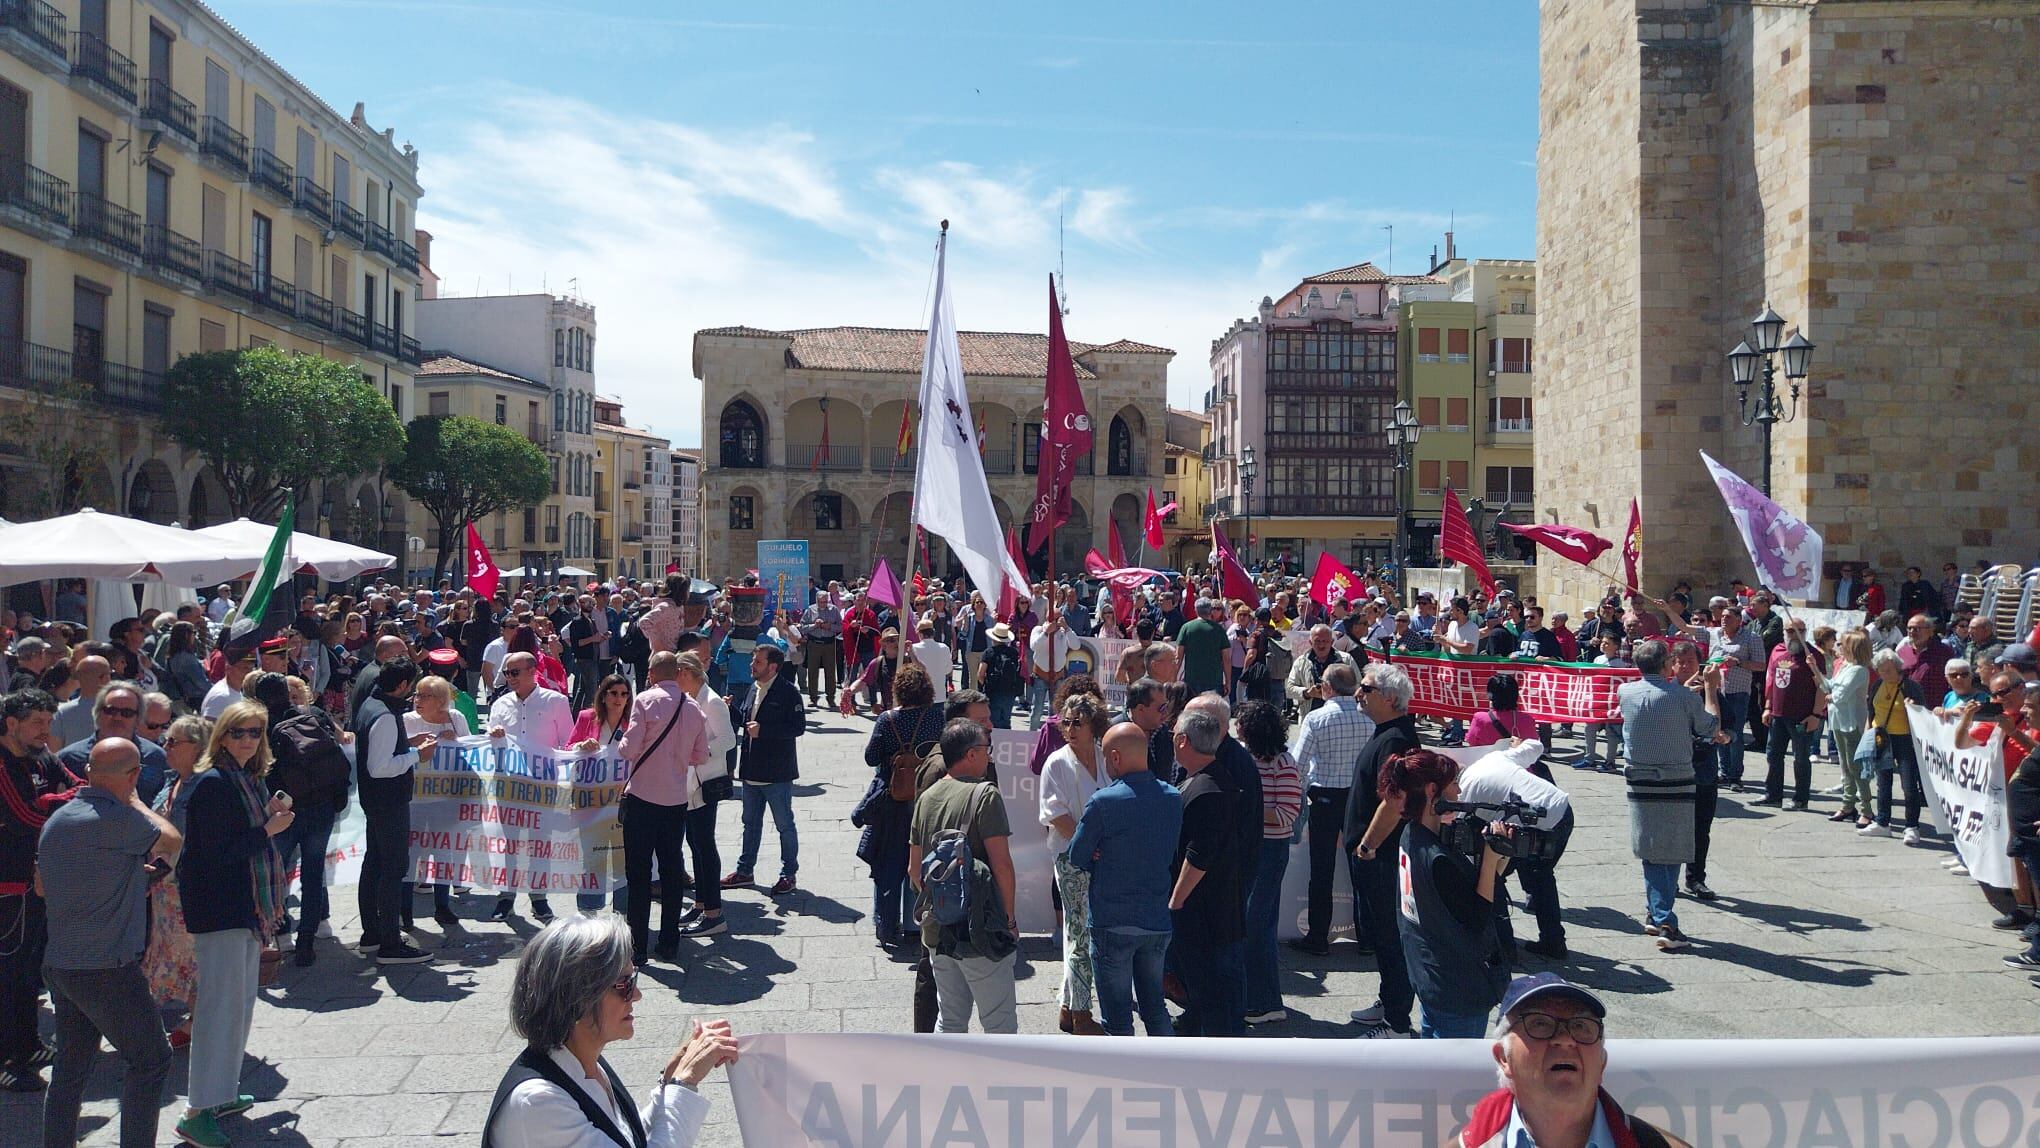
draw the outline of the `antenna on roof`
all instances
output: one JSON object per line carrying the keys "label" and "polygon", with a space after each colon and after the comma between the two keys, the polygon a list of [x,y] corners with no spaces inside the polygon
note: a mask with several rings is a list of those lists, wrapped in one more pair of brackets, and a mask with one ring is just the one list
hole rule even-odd
{"label": "antenna on roof", "polygon": [[1058,268],[1056,278],[1058,302],[1058,308],[1062,316],[1066,318],[1070,313],[1066,288],[1066,269],[1064,253],[1064,230],[1062,204],[1059,193],[1058,220]]}
{"label": "antenna on roof", "polygon": [[1393,240],[1394,224],[1384,224],[1381,228],[1388,233],[1388,244],[1387,265],[1384,269],[1387,275],[1393,277]]}

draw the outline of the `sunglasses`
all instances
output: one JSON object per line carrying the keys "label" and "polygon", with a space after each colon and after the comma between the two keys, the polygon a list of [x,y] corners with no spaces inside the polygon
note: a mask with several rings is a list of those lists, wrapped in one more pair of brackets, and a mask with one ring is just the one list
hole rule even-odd
{"label": "sunglasses", "polygon": [[1363,683],[1359,685],[1358,689],[1361,694],[1368,694],[1376,692],[1377,688],[1375,685]]}
{"label": "sunglasses", "polygon": [[514,678],[524,676],[532,671],[527,668],[510,668],[502,671],[502,675],[507,678]]}
{"label": "sunglasses", "polygon": [[1992,698],[2003,698],[2020,691],[2024,688],[2024,683],[2012,685],[2000,690],[1989,691]]}
{"label": "sunglasses", "polygon": [[264,728],[259,727],[237,727],[226,730],[223,736],[223,740],[258,740],[264,735]]}
{"label": "sunglasses", "polygon": [[633,970],[630,974],[612,985],[611,989],[619,996],[629,1000],[637,994],[640,974],[639,970]]}
{"label": "sunglasses", "polygon": [[139,715],[139,710],[134,707],[107,706],[103,708],[102,712],[109,716],[125,719],[133,718]]}

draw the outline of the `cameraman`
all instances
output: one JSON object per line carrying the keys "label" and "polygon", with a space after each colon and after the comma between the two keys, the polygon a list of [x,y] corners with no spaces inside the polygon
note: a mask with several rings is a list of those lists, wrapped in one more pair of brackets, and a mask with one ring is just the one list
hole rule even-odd
{"label": "cameraman", "polygon": [[[1538,939],[1523,946],[1525,951],[1554,961],[1567,956],[1555,869],[1575,826],[1568,793],[1530,771],[1544,750],[1537,738],[1519,738],[1464,767],[1458,779],[1463,801],[1500,806],[1512,800],[1542,812],[1541,816],[1523,818],[1522,823],[1535,833],[1516,837],[1519,846],[1536,845],[1513,859],[1509,870],[1519,878],[1537,923]],[[1496,898],[1498,936],[1503,953],[1513,962],[1515,946],[1506,896]]]}
{"label": "cameraman", "polygon": [[1434,751],[1419,749],[1400,754],[1387,761],[1378,784],[1383,805],[1398,805],[1407,825],[1399,855],[1401,936],[1409,974],[1422,1007],[1421,1037],[1477,1039],[1486,1033],[1488,1014],[1500,1000],[1508,972],[1497,943],[1495,900],[1504,858],[1492,840],[1513,838],[1514,827],[1503,823],[1488,826],[1478,862],[1454,852],[1440,837],[1445,820],[1436,803],[1460,799],[1459,763]]}

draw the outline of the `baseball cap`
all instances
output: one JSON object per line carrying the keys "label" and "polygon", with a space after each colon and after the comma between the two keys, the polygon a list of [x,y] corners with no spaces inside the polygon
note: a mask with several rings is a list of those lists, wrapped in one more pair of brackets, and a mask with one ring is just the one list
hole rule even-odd
{"label": "baseball cap", "polygon": [[426,661],[438,666],[451,666],[457,664],[459,659],[458,652],[450,648],[437,648],[427,652]]}
{"label": "baseball cap", "polygon": [[1506,1016],[1521,1006],[1538,999],[1561,998],[1571,999],[1589,1009],[1596,1018],[1606,1018],[1606,1008],[1602,1001],[1593,993],[1566,980],[1555,972],[1542,972],[1518,977],[1511,981],[1501,1000],[1499,1015]]}
{"label": "baseball cap", "polygon": [[1998,659],[2002,663],[2029,672],[2040,670],[2040,654],[2028,643],[2016,643],[2006,647]]}

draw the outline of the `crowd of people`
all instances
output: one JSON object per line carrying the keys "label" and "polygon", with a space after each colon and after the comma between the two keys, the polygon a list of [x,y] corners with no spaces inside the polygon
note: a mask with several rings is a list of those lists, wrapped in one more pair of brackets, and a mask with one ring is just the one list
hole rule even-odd
{"label": "crowd of people", "polygon": [[[534,1048],[582,1021],[614,1040],[643,965],[676,960],[679,938],[724,933],[723,892],[757,885],[768,811],[779,857],[771,897],[796,892],[801,861],[793,798],[810,709],[870,714],[869,786],[851,816],[871,878],[874,939],[913,958],[917,1030],[1016,1032],[1017,896],[1011,816],[991,759],[992,732],[1029,718],[1032,810],[1047,841],[1062,950],[1059,1027],[1084,1033],[1232,1035],[1286,1018],[1277,975],[1282,882],[1294,841],[1306,842],[1308,906],[1297,953],[1330,960],[1338,866],[1350,882],[1355,956],[1373,957],[1380,998],[1352,1015],[1356,1037],[1481,1035],[1522,959],[1567,960],[1557,872],[1578,811],[1551,771],[1556,738],[1580,738],[1573,766],[1622,774],[1646,931],[1668,953],[1688,946],[1677,898],[1709,899],[1709,833],[1722,794],[1762,789],[1753,806],[1808,810],[1816,759],[1839,766],[1837,822],[1863,836],[1931,843],[1907,702],[1951,724],[1965,747],[2000,734],[2019,880],[1981,893],[2027,946],[2005,963],[2040,971],[2032,879],[2040,873],[2040,671],[2033,648],[1909,571],[1899,604],[1856,629],[1809,628],[1759,590],[1697,600],[1683,582],[1664,600],[1611,592],[1580,625],[1513,594],[1411,598],[1370,569],[1352,598],[1316,602],[1301,578],[1263,571],[1252,601],[1222,597],[1215,576],[1162,579],[1135,591],[1043,582],[998,613],[977,590],[917,579],[908,603],[880,603],[865,584],[813,586],[806,605],[745,617],[756,577],[716,594],[688,581],[535,587],[489,599],[448,586],[303,596],[290,623],[256,640],[225,640],[234,587],[177,610],[122,619],[99,641],[75,624],[6,611],[8,693],[0,702],[0,913],[21,942],[0,953],[0,1087],[47,1091],[49,1143],[69,1143],[85,1076],[102,1038],[125,1060],[124,1129],[146,1143],[173,1047],[190,1046],[189,1102],[177,1130],[190,1144],[226,1144],[220,1121],[253,1103],[238,1087],[256,987],[277,959],[315,964],[330,913],[320,860],[349,800],[365,815],[358,951],[385,967],[432,961],[413,931],[418,893],[452,926],[462,889],[414,886],[408,846],[414,771],[461,738],[616,752],[631,765],[621,804],[624,888],[583,895],[561,921],[543,893],[526,902],[565,962],[612,970],[623,1013],[589,989],[580,1016],[531,1015]],[[1555,727],[1524,714],[1516,676],[1492,674],[1484,710],[1463,723],[1413,713],[1414,685],[1395,655],[1427,652],[1634,669],[1618,693],[1619,721]],[[562,1040],[532,1057],[498,1106],[518,1105],[573,1059],[592,1076],[601,1042]],[[715,839],[720,802],[740,803],[740,854],[725,872]],[[1072,670],[1079,638],[1126,638],[1115,665]],[[1538,935],[1518,948],[1510,919],[1509,876],[1522,887]],[[726,1027],[696,1035],[696,1066],[733,1054]],[[614,934],[569,930],[607,906],[621,911]],[[38,1037],[37,1001],[47,990],[57,1017],[53,1046]],[[646,1117],[699,1119],[689,1104],[666,1097]],[[488,918],[517,916],[513,896],[495,895]],[[1766,763],[1762,785],[1745,779],[1752,750]],[[157,1010],[175,1006],[187,1019],[165,1032]],[[292,865],[302,868],[295,908],[285,893]]]}

